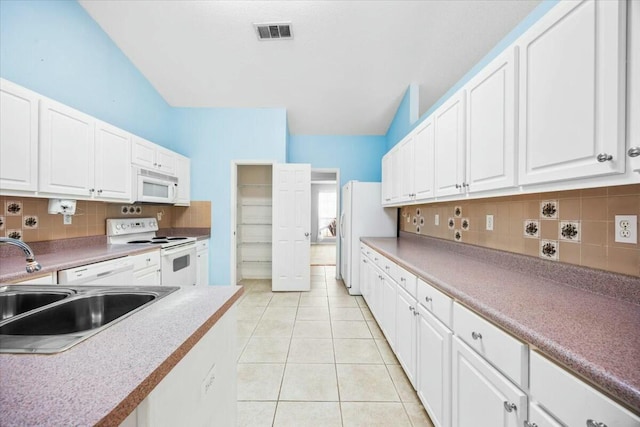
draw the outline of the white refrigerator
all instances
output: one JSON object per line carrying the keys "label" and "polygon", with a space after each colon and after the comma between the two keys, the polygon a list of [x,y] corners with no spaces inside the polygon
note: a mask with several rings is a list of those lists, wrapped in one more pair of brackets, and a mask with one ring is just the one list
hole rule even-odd
{"label": "white refrigerator", "polygon": [[350,181],[342,187],[342,210],[340,222],[341,266],[341,275],[350,295],[361,295],[359,282],[360,242],[360,237],[397,237],[397,208],[383,208],[381,204],[381,183]]}

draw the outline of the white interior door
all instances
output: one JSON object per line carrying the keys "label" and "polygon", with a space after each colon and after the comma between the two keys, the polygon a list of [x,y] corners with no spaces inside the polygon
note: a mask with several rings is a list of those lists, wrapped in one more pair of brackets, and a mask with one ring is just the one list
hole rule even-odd
{"label": "white interior door", "polygon": [[310,220],[311,198],[310,182],[311,172],[310,164],[273,164],[273,227],[272,268],[272,291],[310,291]]}

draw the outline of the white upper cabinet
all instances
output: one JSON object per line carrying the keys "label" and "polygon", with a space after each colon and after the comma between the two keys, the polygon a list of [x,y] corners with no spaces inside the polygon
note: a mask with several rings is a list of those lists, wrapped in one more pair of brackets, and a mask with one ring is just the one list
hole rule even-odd
{"label": "white upper cabinet", "polygon": [[466,114],[466,175],[464,183],[469,192],[488,190],[509,187],[515,185],[515,157],[516,117],[515,113],[516,73],[516,57],[514,48],[509,48],[487,66],[466,85],[467,99]]}
{"label": "white upper cabinet", "polygon": [[465,119],[465,90],[460,90],[450,98],[433,114],[435,125],[435,167],[435,180],[436,196],[442,196],[459,194],[463,191],[464,171]]}
{"label": "white upper cabinet", "polygon": [[402,160],[402,153],[399,146],[394,148],[390,154],[391,160],[391,180],[390,178],[391,186],[391,202],[395,203],[399,201],[402,195],[402,167],[403,169]]}
{"label": "white upper cabinet", "polygon": [[103,122],[96,122],[95,147],[95,197],[103,199],[128,200],[131,198],[131,188],[132,184],[130,151],[131,135],[120,129]]}
{"label": "white upper cabinet", "polygon": [[37,191],[38,163],[38,103],[39,97],[34,93],[0,78],[0,194],[4,194],[8,190],[12,190],[12,194],[19,192],[33,192]]}
{"label": "white upper cabinet", "polygon": [[382,197],[382,204],[384,205],[390,203],[392,198],[392,161],[392,157],[390,152],[383,157],[382,162],[382,191],[381,189]]}
{"label": "white upper cabinet", "polygon": [[182,206],[190,206],[190,159],[177,153],[174,154],[176,161],[176,174],[178,178],[178,196],[175,204]]}
{"label": "white upper cabinet", "polygon": [[399,152],[401,165],[401,190],[400,201],[411,201],[415,198],[414,189],[414,169],[415,171],[414,136],[411,132],[400,144]]}
{"label": "white upper cabinet", "polygon": [[413,173],[413,191],[415,200],[426,200],[434,197],[434,120],[430,117],[423,122],[415,131],[412,165]]}
{"label": "white upper cabinet", "polygon": [[625,59],[626,1],[583,0],[560,2],[518,39],[519,53],[519,184],[529,184],[625,172]]}
{"label": "white upper cabinet", "polygon": [[131,158],[133,164],[140,166],[146,169],[154,170],[169,175],[176,175],[176,158],[175,153],[156,144],[139,137],[133,135],[132,148],[132,153]]}
{"label": "white upper cabinet", "polygon": [[95,121],[92,117],[59,103],[44,99],[41,101],[40,154],[40,167],[39,188],[40,192],[86,198],[92,197],[95,193],[93,172],[94,158]]}

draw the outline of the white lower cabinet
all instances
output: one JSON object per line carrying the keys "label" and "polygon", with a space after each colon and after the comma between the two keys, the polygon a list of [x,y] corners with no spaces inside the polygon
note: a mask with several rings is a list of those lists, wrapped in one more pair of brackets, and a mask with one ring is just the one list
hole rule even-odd
{"label": "white lower cabinet", "polygon": [[534,402],[529,402],[529,417],[528,421],[524,425],[524,427],[562,427],[562,425],[558,422],[539,405]]}
{"label": "white lower cabinet", "polygon": [[381,326],[387,340],[392,349],[395,345],[396,331],[396,284],[390,277],[385,274],[381,274],[380,280],[381,284],[381,303],[382,313]]}
{"label": "white lower cabinet", "polygon": [[453,358],[452,363],[452,422],[455,427],[521,427],[527,419],[527,395],[502,375],[473,350],[455,336],[452,345]]}
{"label": "white lower cabinet", "polygon": [[234,304],[150,393],[147,397],[125,421],[122,425],[139,427],[174,426],[236,426],[237,387],[236,370],[236,308]]}
{"label": "white lower cabinet", "polygon": [[446,427],[451,426],[451,351],[452,331],[439,321],[422,306],[418,304],[417,339],[417,392],[435,427]]}
{"label": "white lower cabinet", "polygon": [[57,284],[57,274],[58,273],[55,272],[42,276],[25,280],[18,282],[15,283],[18,284]]}
{"label": "white lower cabinet", "polygon": [[196,286],[205,286],[209,284],[209,239],[197,241],[197,267]]}
{"label": "white lower cabinet", "polygon": [[640,418],[616,403],[576,377],[534,351],[531,351],[530,360],[530,390],[531,398],[539,403],[563,425],[571,426],[604,427],[640,427]]}
{"label": "white lower cabinet", "polygon": [[161,286],[161,267],[160,250],[154,250],[154,251],[136,255],[132,255],[128,257],[130,261],[132,261],[134,266],[132,286]]}
{"label": "white lower cabinet", "polygon": [[402,288],[398,286],[397,290],[396,311],[396,338],[394,350],[399,361],[412,385],[416,388],[416,336],[417,322],[416,301],[411,295]]}

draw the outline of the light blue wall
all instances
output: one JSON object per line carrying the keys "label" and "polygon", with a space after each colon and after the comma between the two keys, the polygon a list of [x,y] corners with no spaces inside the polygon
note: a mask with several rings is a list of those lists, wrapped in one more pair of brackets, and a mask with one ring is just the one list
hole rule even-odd
{"label": "light blue wall", "polygon": [[341,185],[350,180],[381,182],[381,160],[386,150],[386,136],[325,136],[291,135],[287,151],[287,162],[294,163],[310,163],[313,168],[340,168]]}
{"label": "light blue wall", "polygon": [[163,145],[168,145],[172,139],[171,108],[122,52],[76,1],[61,0],[53,1],[4,1],[0,2],[0,76],[114,125]]}
{"label": "light blue wall", "polygon": [[176,149],[191,158],[191,199],[196,200],[211,200],[212,208],[212,218],[210,254],[210,283],[217,285],[229,285],[230,277],[231,225],[231,160],[269,160],[280,163],[286,162],[286,111],[280,108],[268,109],[238,109],[176,108],[174,118],[176,126]]}
{"label": "light blue wall", "polygon": [[416,84],[411,84],[406,91],[401,101],[393,119],[390,124],[386,134],[386,142],[387,150],[389,150],[411,131],[419,116],[419,86]]}
{"label": "light blue wall", "polygon": [[409,114],[409,89],[406,93],[386,134],[387,142],[387,151],[394,146],[405,136],[431,114],[470,80],[480,71],[501,53],[537,21],[561,0],[544,0],[510,32],[436,102],[424,113],[420,116],[419,120],[407,126]]}

